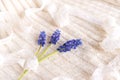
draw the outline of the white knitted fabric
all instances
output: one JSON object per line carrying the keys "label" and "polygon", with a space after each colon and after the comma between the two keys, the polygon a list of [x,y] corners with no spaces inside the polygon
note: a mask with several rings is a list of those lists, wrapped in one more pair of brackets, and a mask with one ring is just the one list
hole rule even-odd
{"label": "white knitted fabric", "polygon": [[[16,80],[25,68],[30,69],[29,73],[22,80],[92,80],[97,80],[100,76],[99,80],[119,80],[119,73],[118,69],[120,66],[118,60],[120,45],[120,22],[119,24],[120,18],[120,8],[119,10],[120,0],[91,0],[93,1],[87,0],[0,0],[0,80]],[[49,52],[53,52],[56,47],[62,44],[67,40],[75,38],[79,38],[83,41],[83,45],[77,49],[73,51],[69,52],[65,54],[56,55],[44,61],[38,65],[36,57],[34,57],[34,53],[38,47],[37,42],[38,36],[41,31],[46,31],[47,35],[50,36],[54,30],[59,29],[61,30],[61,38],[57,45],[51,47]],[[116,73],[116,76],[112,75]]]}

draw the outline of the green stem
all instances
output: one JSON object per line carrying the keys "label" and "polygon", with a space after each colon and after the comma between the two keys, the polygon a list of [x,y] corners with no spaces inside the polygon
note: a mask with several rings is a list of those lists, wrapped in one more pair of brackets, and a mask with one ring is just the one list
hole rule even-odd
{"label": "green stem", "polygon": [[42,48],[41,44],[38,49],[35,53],[35,54],[37,57],[39,53],[41,48]]}
{"label": "green stem", "polygon": [[38,61],[45,53],[46,55],[46,53],[51,46],[51,44],[39,55],[38,56]]}
{"label": "green stem", "polygon": [[[58,51],[55,51],[49,54],[42,58],[41,58],[45,53],[46,55],[46,53],[51,46],[51,43],[44,51],[44,52],[39,55],[38,54],[41,48],[41,45],[35,54],[38,58],[38,61],[39,63],[45,60],[51,56],[52,56],[58,53]],[[18,80],[22,80],[22,78],[29,72],[27,71],[29,70],[25,69],[18,79]]]}
{"label": "green stem", "polygon": [[25,69],[18,79],[18,80],[22,80],[22,79],[27,73],[28,71],[29,70]]}
{"label": "green stem", "polygon": [[58,53],[58,51],[55,51],[51,53],[42,58],[38,60],[39,62],[39,63],[43,61],[44,60],[45,60],[50,57]]}

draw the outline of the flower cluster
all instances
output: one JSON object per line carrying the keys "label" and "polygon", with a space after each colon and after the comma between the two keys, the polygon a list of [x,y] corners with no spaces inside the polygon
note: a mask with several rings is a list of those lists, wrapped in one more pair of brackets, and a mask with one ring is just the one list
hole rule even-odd
{"label": "flower cluster", "polygon": [[76,49],[79,45],[83,44],[82,43],[80,39],[75,39],[77,40],[74,39],[72,40],[70,40],[65,43],[61,46],[60,46],[56,49],[60,52],[64,52],[71,51],[71,49]]}
{"label": "flower cluster", "polygon": [[[56,50],[60,52],[64,52],[71,51],[71,49],[75,49],[80,45],[82,45],[82,43],[80,39],[72,39],[74,40],[70,40],[65,43],[57,48]],[[52,44],[56,44],[60,38],[60,31],[58,30],[56,30],[52,35],[50,40],[49,43]],[[42,42],[40,43],[45,43],[45,38],[46,36],[44,31],[42,31],[39,37],[38,42],[38,43]]]}
{"label": "flower cluster", "polygon": [[[54,45],[59,41],[60,37],[60,32],[61,31],[57,30],[52,34],[50,41],[49,40],[50,45],[45,49],[44,50],[41,54],[39,54],[40,52],[41,47],[45,47],[44,46],[46,43],[46,35],[45,31],[40,32],[40,34],[38,40],[38,45],[40,45],[40,46],[36,52],[35,53],[36,59],[35,60],[37,61],[33,61],[34,59],[28,62],[29,63],[31,63],[31,61],[35,63],[37,63],[35,62],[39,63],[51,56],[52,56],[57,53],[60,52],[64,52],[71,51],[71,49],[75,49],[80,45],[82,45],[82,43],[80,39],[73,39],[66,42],[62,45],[57,48],[56,51],[53,52],[49,54],[46,54],[48,50],[49,49],[51,44],[55,44]],[[28,69],[25,69],[18,79],[18,80],[22,80],[22,79],[24,76],[29,70],[29,69],[33,69],[31,67],[35,66],[33,64],[32,66],[28,66]]]}
{"label": "flower cluster", "polygon": [[45,31],[42,31],[39,36],[38,41],[38,45],[44,46],[45,44],[46,39],[46,35]]}
{"label": "flower cluster", "polygon": [[58,43],[57,42],[60,38],[60,31],[58,30],[56,30],[51,37],[50,42],[49,43],[54,44]]}

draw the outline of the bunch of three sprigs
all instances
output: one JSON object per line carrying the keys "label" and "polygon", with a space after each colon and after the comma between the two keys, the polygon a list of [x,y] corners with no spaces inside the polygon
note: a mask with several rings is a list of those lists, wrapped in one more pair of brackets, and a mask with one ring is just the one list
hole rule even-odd
{"label": "bunch of three sprigs", "polygon": [[[56,30],[52,35],[49,43],[51,44],[40,54],[39,53],[42,47],[44,47],[44,46],[46,42],[46,33],[44,31],[40,32],[40,34],[38,40],[38,45],[40,45],[38,49],[35,53],[35,54],[38,59],[38,61],[39,63],[51,56],[58,53],[59,52],[64,52],[71,51],[71,49],[75,49],[80,45],[82,45],[82,43],[80,39],[73,39],[68,41],[62,45],[57,48],[56,51],[52,52],[53,53],[48,54],[44,57],[43,57],[47,52],[48,50],[51,46],[53,43],[55,45],[58,41],[60,38],[60,31],[58,30]],[[18,79],[19,80],[21,80],[28,71],[29,70],[25,69]]]}

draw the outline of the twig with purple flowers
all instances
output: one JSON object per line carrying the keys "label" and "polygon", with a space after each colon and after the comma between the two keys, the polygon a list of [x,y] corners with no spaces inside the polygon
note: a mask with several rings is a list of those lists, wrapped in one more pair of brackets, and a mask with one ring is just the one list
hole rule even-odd
{"label": "twig with purple flowers", "polygon": [[[36,52],[35,54],[38,59],[38,61],[39,63],[45,60],[51,56],[52,56],[60,52],[60,53],[64,52],[71,51],[71,49],[75,49],[80,45],[82,45],[82,43],[80,39],[73,39],[66,42],[62,45],[58,47],[55,51],[51,53],[46,55],[47,56],[43,56],[47,53],[48,49],[52,46],[51,45],[55,45],[58,41],[60,38],[60,31],[58,30],[56,30],[52,35],[50,39],[50,43],[49,41],[50,44],[40,55],[39,53],[41,48],[44,47],[44,46],[46,42],[46,34],[43,30],[40,34],[38,40],[38,45],[40,45],[40,46]],[[27,70],[25,69],[18,79],[18,80],[22,80],[22,79],[29,70]]]}
{"label": "twig with purple flowers", "polygon": [[70,40],[65,43],[57,48],[57,50],[47,55],[39,60],[39,62],[40,62],[46,59],[51,56],[53,56],[53,55],[58,53],[59,51],[60,53],[63,52],[71,51],[71,49],[76,49],[79,45],[83,44],[82,43],[80,39],[75,39],[77,40],[74,39],[72,40]]}
{"label": "twig with purple flowers", "polygon": [[38,56],[38,60],[44,55],[45,55],[48,50],[51,46],[56,44],[60,38],[60,31],[58,30],[56,30],[52,35],[50,39],[50,42],[48,43],[50,43],[48,47],[39,55]]}
{"label": "twig with purple flowers", "polygon": [[44,47],[44,46],[46,42],[46,35],[45,31],[42,31],[39,36],[38,41],[39,48],[38,49],[35,54],[37,56],[38,56],[41,48]]}

